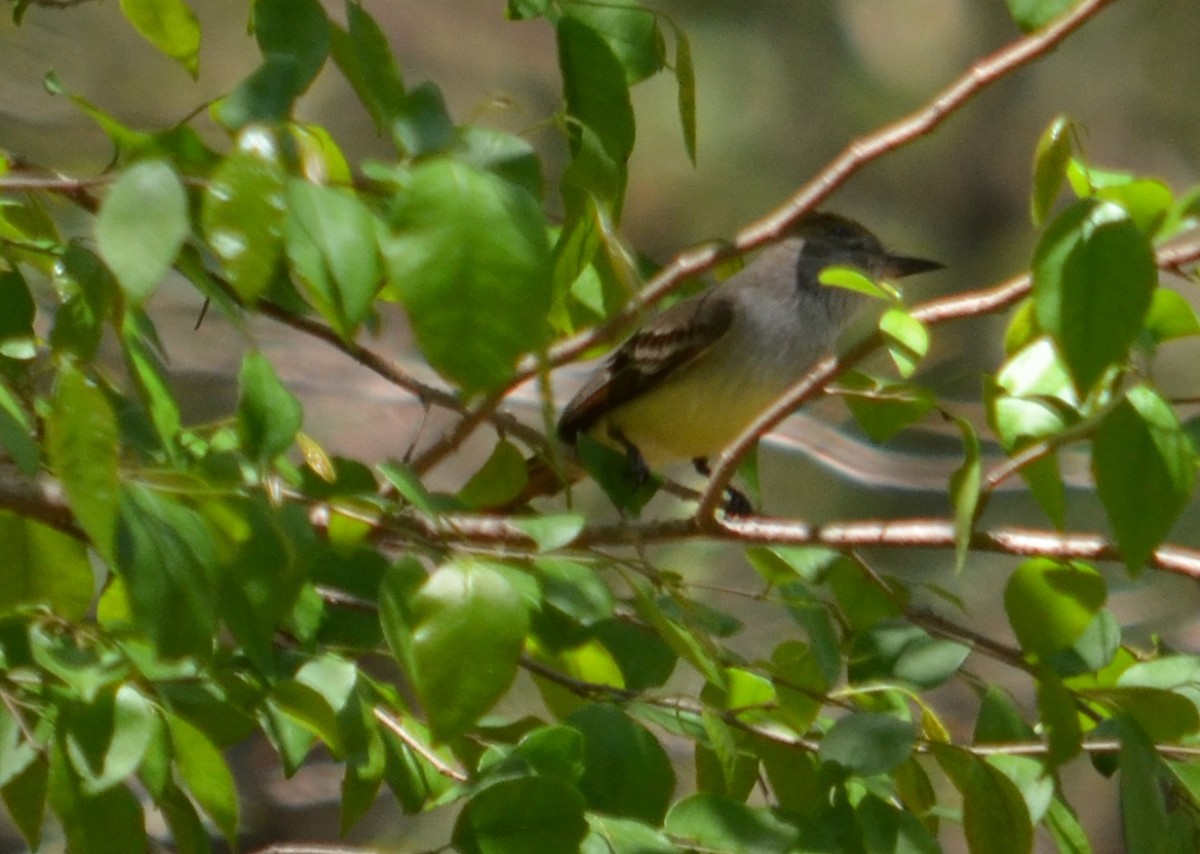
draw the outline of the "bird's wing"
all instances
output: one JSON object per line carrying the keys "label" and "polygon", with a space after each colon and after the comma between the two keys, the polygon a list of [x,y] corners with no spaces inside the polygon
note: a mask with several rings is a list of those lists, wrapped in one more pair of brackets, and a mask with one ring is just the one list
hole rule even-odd
{"label": "bird's wing", "polygon": [[728,297],[710,293],[677,304],[656,317],[622,344],[590,378],[567,405],[559,421],[558,432],[563,441],[573,442],[579,433],[587,431],[607,413],[657,385],[673,373],[696,360],[727,332],[733,322],[733,303]]}

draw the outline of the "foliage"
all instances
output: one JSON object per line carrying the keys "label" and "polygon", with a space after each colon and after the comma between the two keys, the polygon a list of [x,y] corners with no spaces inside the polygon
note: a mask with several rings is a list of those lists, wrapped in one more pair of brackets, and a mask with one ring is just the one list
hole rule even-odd
{"label": "foliage", "polygon": [[[1011,308],[1006,355],[983,382],[986,425],[955,415],[965,460],[947,486],[954,514],[933,531],[826,539],[795,519],[764,526],[707,515],[721,475],[689,520],[592,525],[573,511],[497,517],[471,512],[507,503],[523,489],[527,451],[557,460],[563,452],[497,410],[508,390],[624,330],[642,270],[617,232],[637,133],[629,88],[658,73],[675,75],[683,140],[694,159],[698,140],[691,52],[682,28],[630,0],[606,3],[509,0],[507,15],[555,29],[564,108],[553,117],[567,163],[553,182],[526,139],[451,118],[434,84],[409,85],[368,8],[348,0],[340,23],[315,0],[253,0],[252,25],[263,63],[208,109],[228,142],[211,148],[192,120],[160,131],[132,128],[48,78],[111,138],[114,168],[93,182],[46,176],[15,155],[0,160],[0,790],[15,825],[35,849],[52,812],[74,852],[146,849],[142,796],[161,809],[177,851],[211,851],[210,831],[237,843],[240,801],[222,750],[261,731],[291,775],[319,743],[344,765],[342,829],[352,828],[386,785],[404,812],[458,804],[451,842],[461,852],[931,851],[959,832],[972,852],[1030,851],[1037,831],[1065,852],[1091,850],[1058,772],[1082,753],[1117,784],[1128,851],[1196,850],[1200,833],[1200,776],[1189,761],[1200,735],[1200,658],[1167,648],[1133,649],[1108,604],[1114,579],[1092,563],[1119,560],[1132,578],[1149,567],[1200,575],[1200,556],[1162,543],[1195,499],[1195,422],[1153,382],[1155,352],[1200,331],[1189,302],[1162,282],[1200,257],[1195,243],[1163,244],[1193,225],[1198,194],[1088,162],[1069,118],[1056,119],[1036,148],[1031,213],[1041,232],[1028,281],[964,297],[951,312],[907,308],[897,292],[831,270],[829,284],[863,289],[888,302],[874,346],[889,352],[896,370],[867,374],[848,357],[827,374],[870,439],[883,443],[917,423],[951,413],[918,372],[939,322]],[[256,313],[296,326],[460,421],[408,461],[332,459],[305,433],[302,406],[257,348],[244,354],[237,410],[215,425],[183,423],[151,299],[172,269],[239,329]],[[745,562],[762,580],[750,606],[795,629],[750,652],[733,640],[745,627],[687,578],[624,546],[685,536],[746,541]],[[981,549],[1020,554],[1002,591],[1015,646],[975,630],[956,602],[853,549],[855,545],[952,548],[966,574]],[[331,132],[295,117],[296,101],[327,67],[342,73],[393,152],[389,160],[348,164]],[[183,0],[121,0],[131,26],[194,75],[199,73],[200,25]],[[445,383],[426,387],[357,343],[386,301],[403,305],[421,352]],[[1067,533],[1060,454],[1086,449],[1113,541]],[[424,474],[483,423],[495,433],[493,454],[456,495],[430,492]],[[1023,533],[987,527],[988,498],[1012,475],[1022,476],[1054,530]],[[961,683],[976,697],[972,732],[947,720],[938,687]],[[1031,41],[1068,3],[1008,2]],[[525,671],[541,700],[527,715],[498,716]],[[989,657],[1014,672],[1014,692],[978,678],[973,667]],[[82,230],[50,200],[57,195],[91,215]],[[681,783],[667,747],[692,755],[691,780]],[[1007,459],[985,472],[981,436],[999,445]],[[667,269],[649,292],[661,297],[683,277]],[[102,356],[104,341],[116,344],[123,371]]]}

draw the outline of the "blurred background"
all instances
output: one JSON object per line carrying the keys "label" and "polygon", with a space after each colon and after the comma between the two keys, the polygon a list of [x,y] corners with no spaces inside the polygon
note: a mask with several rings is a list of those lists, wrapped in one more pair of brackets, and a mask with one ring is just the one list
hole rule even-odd
{"label": "blurred background", "polygon": [[[653,4],[689,33],[697,73],[698,161],[694,168],[684,152],[673,78],[662,74],[633,90],[638,127],[622,231],[631,245],[660,262],[687,245],[730,234],[780,203],[855,138],[915,109],[973,62],[1019,36],[1002,0],[662,0]],[[1039,134],[1056,115],[1068,114],[1083,124],[1083,144],[1092,163],[1160,178],[1180,194],[1200,181],[1200,5],[1193,0],[1120,0],[1047,57],[988,89],[933,134],[863,169],[825,205],[860,219],[899,251],[944,260],[948,271],[906,282],[910,301],[994,284],[1026,268],[1037,236],[1027,213],[1032,154]],[[53,68],[65,86],[135,127],[168,127],[229,89],[259,63],[243,0],[188,0],[203,24],[199,80],[151,48],[125,23],[116,2],[99,0],[63,10],[30,7],[20,27],[0,17],[0,147],[76,177],[101,173],[113,154],[106,138],[65,99],[47,94],[41,80]],[[482,123],[526,135],[543,156],[551,190],[565,158],[562,140],[542,122],[562,103],[553,34],[546,22],[507,22],[501,0],[362,0],[387,32],[409,86],[429,79],[441,87],[455,121]],[[945,513],[944,484],[959,445],[935,430],[900,437],[884,449],[868,445],[835,402],[791,421],[762,455],[766,509],[811,520]],[[401,455],[416,436],[416,404],[330,349],[262,322],[251,333],[306,405],[306,430],[330,449],[372,461]],[[161,290],[152,310],[167,345],[180,395],[194,421],[228,416],[236,399],[235,375],[248,340],[212,316],[192,331],[200,305],[195,293],[175,283]],[[334,838],[338,769],[307,769],[291,781],[280,780],[264,746],[237,755],[250,805],[247,823],[255,838]],[[1200,645],[1192,618],[1199,599],[1193,584],[1152,573],[1135,587],[1110,566],[1111,603],[1131,642],[1147,644],[1153,632],[1194,653]],[[999,365],[1004,317],[939,328],[925,376],[978,423],[983,419],[964,402],[979,398],[980,374]],[[881,554],[877,565],[908,578],[938,580],[964,599],[979,630],[1009,639],[998,595],[1014,561],[973,556],[963,576],[948,577],[948,554]],[[299,104],[298,116],[329,128],[353,165],[389,151],[331,63]],[[1112,787],[1086,766],[1068,770],[1068,791],[1099,852],[1120,851]],[[737,556],[700,543],[656,552],[663,565],[702,580],[753,587],[753,576]],[[386,802],[355,834],[412,850],[444,842],[452,815],[396,820]],[[1152,372],[1168,394],[1196,395],[1200,348],[1186,341],[1165,347]],[[993,500],[984,523],[1045,522],[1025,495],[1011,492]],[[370,346],[400,359],[415,360],[398,313]],[[1069,525],[1094,530],[1104,519],[1094,498],[1075,490],[1069,499]],[[966,689],[950,687],[941,700],[963,710],[957,733],[968,733],[974,702]],[[1177,525],[1174,540],[1200,545],[1195,505]],[[752,623],[737,644],[761,650],[776,628]],[[478,457],[470,454],[438,474],[448,486],[459,482]],[[228,148],[222,133],[202,115],[196,123],[214,147]],[[564,396],[579,373],[567,371],[559,391]],[[1196,304],[1195,286],[1171,282]],[[344,21],[341,4],[325,3],[332,17]],[[737,601],[713,603],[737,612]]]}

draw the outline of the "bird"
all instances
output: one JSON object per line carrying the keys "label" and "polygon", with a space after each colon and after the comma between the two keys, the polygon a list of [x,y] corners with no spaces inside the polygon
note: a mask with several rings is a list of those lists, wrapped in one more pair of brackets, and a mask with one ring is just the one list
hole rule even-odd
{"label": "bird", "polygon": [[[674,304],[646,322],[599,365],[563,409],[557,425],[558,438],[571,447],[585,434],[623,451],[639,477],[672,462],[691,459],[700,473],[707,474],[707,459],[732,443],[751,423],[826,354],[868,298],[850,289],[824,286],[819,277],[829,267],[850,267],[875,280],[894,279],[943,268],[940,262],[893,253],[869,230],[851,218],[819,210],[800,219],[783,238],[764,249],[744,268],[715,287]],[[727,511],[749,512],[744,496],[731,490]]]}

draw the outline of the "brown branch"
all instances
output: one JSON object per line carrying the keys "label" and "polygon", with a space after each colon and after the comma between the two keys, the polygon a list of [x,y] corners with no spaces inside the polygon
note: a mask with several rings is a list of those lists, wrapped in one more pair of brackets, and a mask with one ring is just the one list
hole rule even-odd
{"label": "brown branch", "polygon": [[61,484],[51,478],[43,476],[31,478],[20,473],[14,465],[0,462],[0,507],[45,524],[84,542],[89,542],[87,536],[79,526],[67,502]]}
{"label": "brown branch", "polygon": [[[577,550],[624,546],[644,546],[693,539],[754,545],[822,546],[843,550],[875,547],[909,549],[953,549],[955,545],[954,520],[939,518],[905,518],[890,520],[849,520],[813,525],[797,520],[751,517],[703,520],[692,518],[644,522],[624,522],[586,527],[570,545]],[[491,550],[502,549],[512,554],[536,553],[536,543],[508,517],[466,514],[448,515],[433,519],[413,513],[380,527],[377,519],[361,519],[377,525],[376,543],[384,548],[409,548],[413,538]],[[970,547],[977,551],[1018,556],[1046,556],[1051,558],[1122,562],[1120,550],[1100,534],[1089,532],[1063,532],[1015,526],[998,526],[974,532]],[[1200,550],[1165,543],[1155,550],[1147,562],[1149,567],[1200,581]],[[339,507],[333,511],[361,518]]]}

